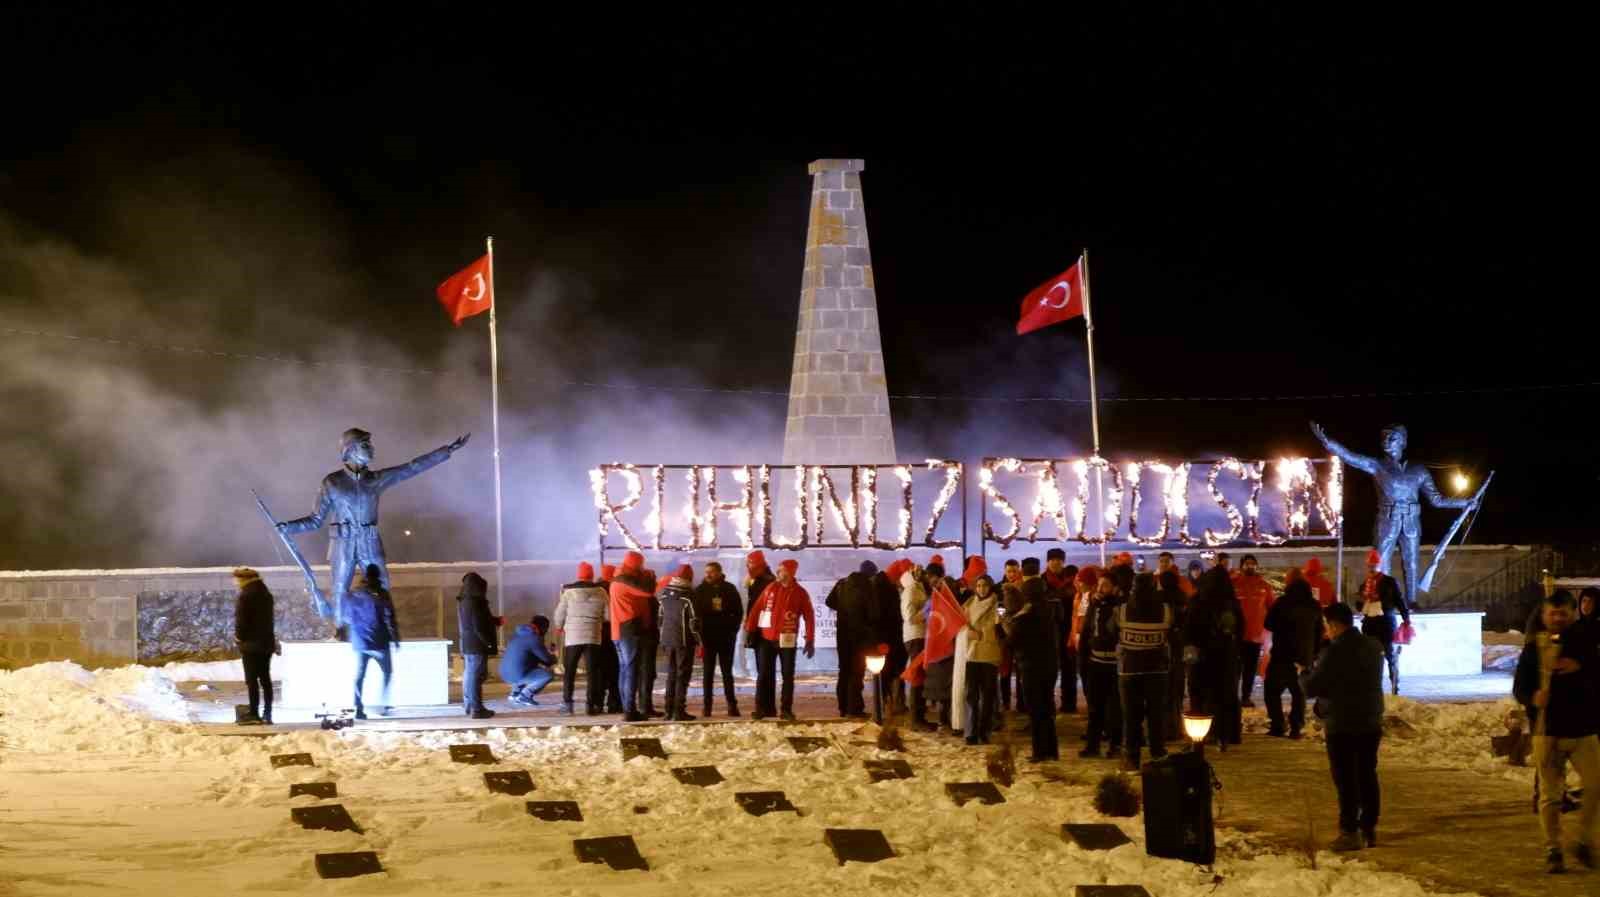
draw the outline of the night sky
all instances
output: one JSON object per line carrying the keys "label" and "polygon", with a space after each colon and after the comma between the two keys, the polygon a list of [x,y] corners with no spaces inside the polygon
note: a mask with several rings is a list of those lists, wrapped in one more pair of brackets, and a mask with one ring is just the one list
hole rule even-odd
{"label": "night sky", "polygon": [[[1592,291],[1578,285],[1571,225],[1588,217],[1579,57],[1558,22],[1375,17],[1352,6],[1296,20],[1273,5],[1125,10],[1118,4],[899,8],[868,15],[849,5],[809,5],[790,14],[669,9],[509,12],[486,5],[272,5],[249,19],[220,6],[95,9],[25,3],[8,13],[0,205],[0,351],[62,375],[90,362],[105,378],[138,377],[161,408],[180,403],[215,420],[244,403],[268,362],[65,340],[20,331],[481,375],[488,363],[479,320],[451,331],[431,292],[494,235],[508,408],[545,434],[594,424],[609,440],[550,476],[569,484],[596,460],[696,460],[684,430],[714,442],[741,429],[740,409],[782,398],[694,393],[666,408],[638,385],[781,392],[788,386],[809,193],[808,160],[865,158],[864,188],[891,395],[995,398],[893,400],[902,456],[1083,452],[1090,432],[1086,405],[1005,401],[1023,397],[1087,398],[1081,321],[1018,338],[1012,332],[1021,295],[1091,249],[1105,452],[1112,457],[1314,454],[1308,419],[1356,449],[1376,453],[1380,426],[1406,422],[1415,459],[1498,474],[1472,541],[1589,543],[1600,483],[1593,461]],[[182,432],[131,435],[116,408],[68,415],[77,397],[2,368],[0,449],[37,458],[49,473],[0,478],[3,567],[232,562],[227,550],[184,551],[130,537],[165,509],[149,495],[87,499],[106,485],[83,471],[147,452],[174,468],[195,447]],[[332,469],[336,432],[361,420],[328,420],[260,442],[261,451],[302,456],[279,494],[297,515],[315,490],[298,469]],[[407,385],[452,374],[379,378],[431,421],[423,434],[379,443],[380,461],[426,450],[483,421],[456,422],[434,385],[418,400]],[[373,384],[318,370],[305,409]],[[676,416],[675,442],[629,443],[635,417]],[[1350,522],[1363,539],[1371,521],[1371,486],[1352,476]],[[567,550],[545,533],[507,553]],[[96,446],[95,426],[125,433],[109,456]],[[465,377],[460,400],[483,405],[482,378]],[[271,468],[243,439],[230,461]],[[1424,519],[1430,542],[1450,518],[1434,511]]]}

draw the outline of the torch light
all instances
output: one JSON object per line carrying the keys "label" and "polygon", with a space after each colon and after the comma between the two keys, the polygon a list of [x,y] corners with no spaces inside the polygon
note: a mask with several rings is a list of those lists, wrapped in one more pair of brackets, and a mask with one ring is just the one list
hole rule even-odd
{"label": "torch light", "polygon": [[886,646],[880,645],[877,653],[867,655],[865,659],[866,668],[873,675],[874,697],[874,721],[880,726],[883,722],[882,682],[882,674],[887,658],[883,650]]}
{"label": "torch light", "polygon": [[1467,493],[1471,486],[1471,479],[1463,472],[1459,470],[1453,473],[1452,484],[1456,492],[1463,495]]}
{"label": "torch light", "polygon": [[1185,713],[1182,718],[1185,733],[1191,741],[1191,749],[1197,753],[1203,755],[1203,744],[1212,727],[1213,717],[1209,715]]}

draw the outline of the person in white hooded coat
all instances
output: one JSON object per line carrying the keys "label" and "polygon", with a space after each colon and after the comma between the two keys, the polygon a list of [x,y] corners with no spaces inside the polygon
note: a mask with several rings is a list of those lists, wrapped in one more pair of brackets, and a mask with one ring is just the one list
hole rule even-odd
{"label": "person in white hooded coat", "polygon": [[[902,632],[907,658],[914,659],[923,651],[926,641],[926,624],[923,610],[929,599],[922,585],[922,569],[911,566],[906,562],[908,566],[899,577]],[[926,722],[926,709],[923,684],[911,684],[908,703],[912,718],[913,728],[926,729],[934,728]]]}
{"label": "person in white hooded coat", "polygon": [[963,605],[967,625],[958,638],[958,656],[964,658],[956,691],[964,693],[963,717],[965,740],[968,745],[988,744],[994,727],[998,694],[998,672],[1002,657],[1002,638],[999,628],[1000,617],[999,596],[990,577],[983,575],[974,580],[974,592]]}

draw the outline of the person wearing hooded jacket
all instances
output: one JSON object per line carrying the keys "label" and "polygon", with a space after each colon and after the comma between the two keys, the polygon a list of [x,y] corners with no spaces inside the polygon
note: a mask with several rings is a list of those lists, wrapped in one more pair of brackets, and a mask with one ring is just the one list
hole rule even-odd
{"label": "person wearing hooded jacket", "polygon": [[687,713],[687,693],[692,675],[695,646],[699,643],[700,623],[696,615],[693,598],[693,574],[691,566],[686,564],[679,567],[659,596],[659,643],[666,653],[667,669],[665,703],[666,719],[674,721],[692,721],[697,718]]}
{"label": "person wearing hooded jacket", "polygon": [[1185,663],[1190,667],[1189,686],[1191,710],[1214,717],[1212,736],[1224,747],[1241,742],[1242,724],[1239,700],[1239,644],[1243,623],[1243,614],[1227,568],[1220,562],[1200,576],[1195,596],[1191,601],[1185,627]]}
{"label": "person wearing hooded jacket", "polygon": [[[908,661],[922,653],[926,642],[926,625],[924,610],[928,603],[928,596],[922,585],[923,574],[909,559],[900,559],[888,568],[892,578],[898,570],[900,589],[899,607],[902,624],[901,637]],[[926,721],[926,706],[923,683],[915,683],[909,687],[909,708],[912,718],[912,727],[919,729],[935,728]]]}
{"label": "person wearing hooded jacket", "polygon": [[704,565],[705,577],[694,593],[695,612],[701,623],[703,651],[703,716],[710,717],[712,713],[715,676],[717,668],[721,670],[728,716],[734,718],[741,716],[737,703],[733,669],[735,646],[744,616],[744,608],[737,587],[725,579],[721,564],[713,561]]}
{"label": "person wearing hooded jacket", "polygon": [[376,565],[369,565],[366,571],[353,575],[345,606],[346,633],[355,656],[354,687],[355,719],[366,719],[363,697],[364,678],[369,661],[376,661],[383,675],[381,715],[388,715],[392,710],[389,699],[392,676],[392,651],[399,649],[400,639],[394,606],[388,593],[379,583],[379,571]]}
{"label": "person wearing hooded jacket", "polygon": [[1244,614],[1240,651],[1240,703],[1243,708],[1253,708],[1252,696],[1260,665],[1265,618],[1275,599],[1272,587],[1259,572],[1257,558],[1247,554],[1241,560],[1240,573],[1233,578],[1234,588]]}
{"label": "person wearing hooded jacket", "polygon": [[554,614],[555,632],[563,636],[563,713],[574,714],[574,695],[577,671],[580,660],[585,663],[586,683],[586,715],[598,715],[603,711],[607,672],[601,646],[607,641],[605,629],[609,599],[606,589],[594,581],[594,571],[591,564],[583,562],[578,565],[576,580],[563,586]]}
{"label": "person wearing hooded jacket", "polygon": [[[758,654],[757,710],[754,718],[761,719],[777,714],[783,720],[793,720],[794,675],[800,622],[804,621],[806,632],[804,654],[808,659],[815,656],[815,617],[809,594],[796,580],[798,561],[787,559],[780,564],[779,575],[750,607],[745,623],[746,630],[759,633]],[[781,704],[775,708],[776,675],[780,663],[783,676]]]}
{"label": "person wearing hooded jacket", "polygon": [[884,697],[891,707],[904,706],[904,681],[900,678],[908,663],[902,638],[903,622],[900,611],[900,593],[897,580],[889,573],[893,568],[892,563],[889,570],[879,570],[873,577],[873,599],[877,607],[875,634],[876,644],[889,646],[881,679],[889,691]]}
{"label": "person wearing hooded jacket", "polygon": [[611,623],[611,636],[616,646],[619,662],[619,681],[625,721],[637,722],[648,718],[639,711],[640,664],[639,655],[645,631],[653,628],[654,621],[651,615],[652,585],[643,568],[644,556],[636,551],[629,551],[610,586],[608,612]]}
{"label": "person wearing hooded jacket", "polygon": [[1075,714],[1078,709],[1078,676],[1076,652],[1071,643],[1072,624],[1075,614],[1075,579],[1079,569],[1066,564],[1066,552],[1060,548],[1049,548],[1046,554],[1046,565],[1040,577],[1046,588],[1047,599],[1057,604],[1056,615],[1061,632],[1057,633],[1062,646],[1062,661],[1060,665],[1060,714]]}
{"label": "person wearing hooded jacket", "polygon": [[1118,609],[1128,596],[1123,592],[1125,579],[1131,592],[1132,566],[1117,565],[1099,579],[1096,593],[1088,603],[1080,639],[1079,661],[1088,699],[1088,727],[1086,745],[1078,754],[1083,758],[1100,758],[1102,737],[1108,742],[1107,756],[1114,757],[1121,751],[1124,742],[1118,668],[1118,636],[1115,623]]}
{"label": "person wearing hooded jacket", "polygon": [[1322,561],[1316,557],[1311,557],[1304,566],[1303,574],[1313,593],[1319,608],[1325,608],[1338,600],[1335,584],[1327,579],[1325,575]]}
{"label": "person wearing hooded jacket", "polygon": [[1397,580],[1381,571],[1378,553],[1373,549],[1367,557],[1368,575],[1362,586],[1360,612],[1362,634],[1378,643],[1382,649],[1386,664],[1392,694],[1398,695],[1398,659],[1401,648],[1396,643],[1398,624],[1397,618],[1410,625],[1410,613]]}
{"label": "person wearing hooded jacket", "polygon": [[965,703],[964,733],[967,745],[988,744],[997,715],[998,669],[1002,658],[999,597],[995,590],[993,581],[986,573],[972,577],[971,595],[964,601],[963,610],[967,628],[965,666]]}
{"label": "person wearing hooded jacket", "polygon": [[611,584],[615,579],[618,566],[611,564],[601,564],[598,586],[605,591],[607,598],[606,623],[602,625],[601,632],[600,661],[597,665],[601,670],[604,680],[602,684],[604,703],[604,713],[609,714],[622,714],[624,710],[619,678],[620,664],[618,652],[610,631],[610,610],[609,597]]}
{"label": "person wearing hooded jacket", "polygon": [[490,612],[487,600],[487,583],[477,572],[469,572],[462,577],[462,587],[457,596],[460,649],[464,659],[463,686],[463,705],[466,714],[476,719],[490,718],[495,714],[483,705],[482,688],[487,676],[487,659],[498,654],[497,620]]}
{"label": "person wearing hooded jacket", "polygon": [[841,717],[865,717],[864,682],[866,657],[876,644],[877,604],[873,579],[878,569],[871,560],[862,561],[859,569],[838,581],[825,599],[825,605],[835,612],[836,651],[839,665],[836,692],[838,710]]}
{"label": "person wearing hooded jacket", "polygon": [[1022,662],[1022,691],[1027,696],[1032,748],[1029,763],[1059,760],[1059,747],[1055,723],[1053,696],[1057,681],[1060,650],[1058,643],[1058,621],[1054,618],[1056,607],[1046,597],[1037,557],[1028,557],[1021,564],[1021,584],[1006,586],[1007,613],[1004,623],[1008,642]]}
{"label": "person wearing hooded jacket", "polygon": [[246,724],[271,724],[273,697],[270,668],[272,655],[281,651],[274,629],[274,603],[272,595],[256,570],[246,567],[233,570],[234,579],[240,590],[236,600],[235,633],[248,688],[250,715],[239,722]]}
{"label": "person wearing hooded jacket", "polygon": [[[764,593],[766,588],[776,579],[761,550],[753,550],[746,557],[746,575],[745,584],[746,594],[745,609],[752,607]],[[755,653],[757,662],[759,661],[759,634],[746,631],[741,619],[740,633],[744,636],[744,649]],[[741,661],[741,669],[749,669],[748,665]]]}
{"label": "person wearing hooded jacket", "polygon": [[[545,635],[551,625],[549,619],[536,614],[528,624],[518,626],[506,646],[500,665],[499,673],[502,680],[512,686],[509,700],[519,704],[538,706],[535,696],[553,679],[552,668],[556,660],[545,644]],[[570,701],[566,706],[570,712]]]}
{"label": "person wearing hooded jacket", "polygon": [[[1268,612],[1264,628],[1273,636],[1264,685],[1264,699],[1270,722],[1268,736],[1299,739],[1305,722],[1306,700],[1299,682],[1299,670],[1312,668],[1322,627],[1321,608],[1314,596],[1311,584],[1302,576],[1292,576],[1283,593]],[[1290,693],[1291,707],[1286,733],[1281,696],[1286,689]]]}

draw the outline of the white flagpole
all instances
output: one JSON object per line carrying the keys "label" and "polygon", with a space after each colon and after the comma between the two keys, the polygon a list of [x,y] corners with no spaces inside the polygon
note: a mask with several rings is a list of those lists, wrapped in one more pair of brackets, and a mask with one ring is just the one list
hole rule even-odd
{"label": "white flagpole", "polygon": [[[1089,261],[1087,247],[1080,256],[1080,277],[1082,286],[1084,313],[1086,324],[1088,362],[1091,393],[1091,414],[1093,457],[1098,458],[1100,454],[1100,437],[1098,423],[1097,387],[1094,354],[1094,328],[1090,295]],[[1096,466],[1096,491],[1100,518],[1104,520],[1103,466]],[[1106,562],[1105,540],[1098,542],[1100,566],[1104,570]]]}
{"label": "white flagpole", "polygon": [[492,421],[496,542],[496,611],[498,615],[504,616],[503,530],[502,519],[502,497],[499,428],[498,361],[496,310],[498,300],[494,286],[493,239],[491,235],[486,238],[491,303],[489,325],[491,356]]}

